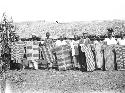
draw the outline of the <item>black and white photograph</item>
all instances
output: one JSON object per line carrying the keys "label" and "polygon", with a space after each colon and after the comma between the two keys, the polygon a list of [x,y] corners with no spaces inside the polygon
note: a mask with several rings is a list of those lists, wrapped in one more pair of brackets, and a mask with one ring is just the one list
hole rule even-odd
{"label": "black and white photograph", "polygon": [[125,0],[0,0],[0,93],[125,93]]}

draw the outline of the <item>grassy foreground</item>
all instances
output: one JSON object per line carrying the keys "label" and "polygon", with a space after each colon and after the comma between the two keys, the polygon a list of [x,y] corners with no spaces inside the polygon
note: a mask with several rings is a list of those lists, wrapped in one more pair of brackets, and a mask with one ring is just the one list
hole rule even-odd
{"label": "grassy foreground", "polygon": [[50,71],[44,70],[24,70],[22,71],[10,71],[6,74],[7,76],[7,82],[9,83],[12,90],[12,93],[125,93],[125,71],[99,71],[89,72],[71,71],[73,70],[67,71],[61,71],[61,72],[53,70],[48,70]]}

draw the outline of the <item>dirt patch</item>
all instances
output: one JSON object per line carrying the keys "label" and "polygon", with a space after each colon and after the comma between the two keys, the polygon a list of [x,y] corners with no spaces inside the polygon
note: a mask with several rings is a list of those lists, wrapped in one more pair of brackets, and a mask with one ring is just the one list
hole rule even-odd
{"label": "dirt patch", "polygon": [[[52,70],[48,71],[42,70],[24,70],[20,72],[14,71],[9,71],[7,74],[7,80],[12,84],[10,84],[13,91],[13,93],[17,93],[20,91],[24,92],[25,93],[46,93],[125,93],[125,71],[111,71],[113,72],[105,71],[86,72],[74,71],[58,71]],[[106,92],[107,91],[109,92]]]}

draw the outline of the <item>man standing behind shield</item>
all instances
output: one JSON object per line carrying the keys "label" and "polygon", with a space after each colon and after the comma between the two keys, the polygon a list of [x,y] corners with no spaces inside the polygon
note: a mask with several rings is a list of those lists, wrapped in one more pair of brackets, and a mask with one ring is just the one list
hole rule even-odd
{"label": "man standing behind shield", "polygon": [[44,59],[47,63],[49,68],[52,68],[52,64],[55,60],[54,54],[53,56],[51,49],[52,50],[54,46],[53,40],[50,38],[50,33],[48,31],[46,34],[46,38],[43,44],[43,51],[42,49],[43,53]]}
{"label": "man standing behind shield", "polygon": [[71,44],[72,54],[74,66],[75,69],[78,69],[79,67],[79,54],[78,43],[79,45],[78,35],[74,35],[74,40],[72,40]]}

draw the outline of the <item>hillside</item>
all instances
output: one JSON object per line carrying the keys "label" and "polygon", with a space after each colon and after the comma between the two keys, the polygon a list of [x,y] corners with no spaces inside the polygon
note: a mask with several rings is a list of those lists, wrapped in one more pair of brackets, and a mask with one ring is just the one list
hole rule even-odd
{"label": "hillside", "polygon": [[45,34],[46,32],[50,32],[51,33],[51,37],[54,38],[58,38],[59,36],[64,34],[67,37],[73,37],[74,34],[80,35],[84,32],[86,32],[92,35],[103,35],[107,33],[107,28],[113,28],[115,32],[116,33],[123,32],[125,31],[124,28],[125,28],[123,24],[125,23],[124,21],[118,20],[107,21],[109,20],[105,21],[100,21],[84,22],[79,22],[63,23],[56,23],[55,21],[55,23],[43,21],[27,22],[16,23],[14,24],[15,26],[16,33],[22,38],[27,38],[31,37],[32,34],[36,34],[34,35],[38,36],[42,38],[45,38]]}

